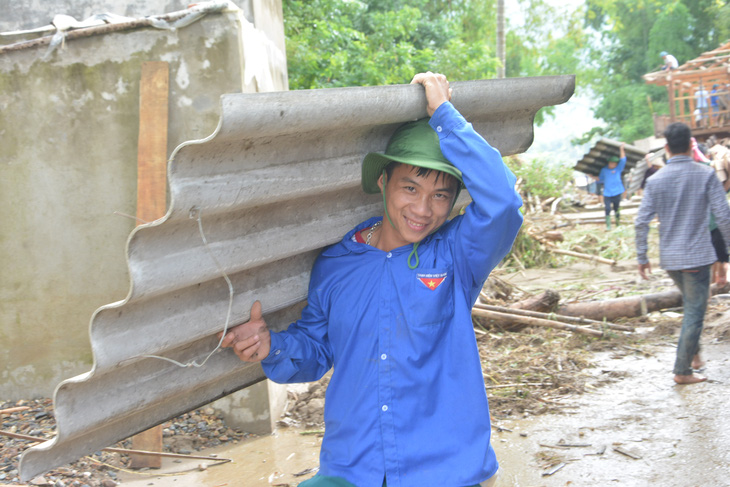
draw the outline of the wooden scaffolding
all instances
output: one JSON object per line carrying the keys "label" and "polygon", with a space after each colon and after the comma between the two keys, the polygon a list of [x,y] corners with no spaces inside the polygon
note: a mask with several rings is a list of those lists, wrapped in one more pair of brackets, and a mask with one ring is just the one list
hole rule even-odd
{"label": "wooden scaffolding", "polygon": [[699,140],[704,140],[710,136],[723,137],[730,137],[730,40],[714,50],[706,52],[672,70],[660,70],[643,75],[644,80],[648,83],[666,87],[668,92],[670,115],[654,115],[654,130],[656,136],[661,136],[667,125],[674,122],[684,122],[692,128],[693,134]]}

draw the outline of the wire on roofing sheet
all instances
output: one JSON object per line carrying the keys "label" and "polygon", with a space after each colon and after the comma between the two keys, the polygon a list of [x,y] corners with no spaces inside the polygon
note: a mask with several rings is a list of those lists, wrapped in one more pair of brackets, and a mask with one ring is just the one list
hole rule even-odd
{"label": "wire on roofing sheet", "polygon": [[199,208],[195,207],[190,210],[190,218],[197,220],[199,232],[203,243],[207,252],[216,265],[222,276],[225,280],[228,286],[229,292],[229,300],[225,324],[218,343],[216,347],[211,351],[200,364],[195,360],[186,363],[182,363],[173,359],[166,357],[154,355],[142,355],[142,357],[163,360],[182,368],[197,367],[203,367],[212,355],[220,349],[230,324],[234,295],[234,291],[232,283],[228,275],[223,268],[219,261],[215,256],[210,247],[204,232],[201,218],[202,212]]}

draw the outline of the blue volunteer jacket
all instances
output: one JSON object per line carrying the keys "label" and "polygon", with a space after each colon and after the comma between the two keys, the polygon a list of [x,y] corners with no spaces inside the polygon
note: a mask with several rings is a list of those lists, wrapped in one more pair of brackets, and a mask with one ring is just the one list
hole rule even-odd
{"label": "blue volunteer jacket", "polygon": [[437,109],[429,123],[438,134],[443,155],[462,171],[465,184],[473,200],[463,215],[457,216],[421,242],[418,248],[420,263],[416,269],[409,269],[407,260],[413,246],[409,245],[386,252],[352,240],[354,233],[373,225],[380,218],[373,218],[357,226],[338,243],[324,250],[312,268],[307,305],[300,319],[283,332],[271,334],[271,353],[262,363],[266,376],[279,383],[316,381],[335,365],[326,396],[325,415],[326,428],[320,455],[320,474],[342,477],[359,487],[381,487],[385,476],[389,487],[456,487],[476,484],[492,476],[499,466],[490,443],[490,418],[480,359],[470,313],[488,274],[509,251],[522,222],[520,196],[514,191],[515,177],[504,164],[498,151],[490,146],[448,102]]}
{"label": "blue volunteer jacket", "polygon": [[608,166],[602,168],[599,174],[599,179],[604,185],[603,195],[610,197],[622,194],[625,190],[622,181],[622,174],[627,162],[627,157],[621,157],[616,167],[613,169],[608,168]]}

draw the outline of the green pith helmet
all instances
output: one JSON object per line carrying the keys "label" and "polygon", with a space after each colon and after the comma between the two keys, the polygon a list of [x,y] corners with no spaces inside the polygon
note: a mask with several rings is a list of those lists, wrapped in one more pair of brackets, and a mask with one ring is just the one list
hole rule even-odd
{"label": "green pith helmet", "polygon": [[429,124],[429,119],[425,118],[417,121],[404,124],[397,129],[392,136],[384,153],[368,153],[363,160],[361,183],[363,190],[370,194],[379,193],[378,180],[386,166],[393,161],[443,172],[453,176],[459,181],[461,189],[463,183],[461,171],[448,161],[441,152],[438,135]]}
{"label": "green pith helmet", "polygon": [[619,157],[615,156],[611,156],[608,158],[608,162],[610,163],[613,162],[618,163],[619,161]]}

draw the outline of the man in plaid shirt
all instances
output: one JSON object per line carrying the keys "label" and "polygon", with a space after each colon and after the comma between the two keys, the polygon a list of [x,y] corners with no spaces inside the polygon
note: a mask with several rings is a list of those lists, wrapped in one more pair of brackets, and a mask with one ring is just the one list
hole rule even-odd
{"label": "man in plaid shirt", "polygon": [[717,260],[708,229],[711,211],[714,215],[719,229],[726,242],[730,242],[730,211],[723,187],[712,168],[692,161],[690,145],[691,131],[687,125],[677,122],[668,126],[664,133],[668,158],[667,166],[647,180],[641,205],[635,221],[636,243],[639,273],[645,280],[651,268],[647,255],[647,238],[650,222],[656,214],[660,223],[660,266],[667,271],[682,293],[684,312],[674,368],[674,381],[678,384],[692,384],[705,381],[705,377],[694,373],[693,369],[703,368],[704,363],[700,356],[700,337],[709,294],[710,267]]}

